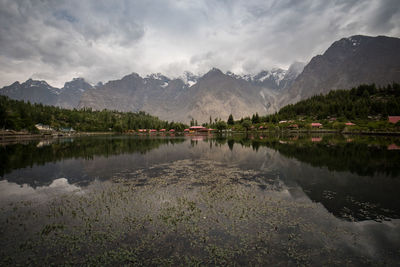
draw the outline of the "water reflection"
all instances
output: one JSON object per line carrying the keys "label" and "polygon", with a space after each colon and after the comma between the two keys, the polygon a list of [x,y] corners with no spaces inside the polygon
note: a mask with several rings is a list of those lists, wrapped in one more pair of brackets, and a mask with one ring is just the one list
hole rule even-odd
{"label": "water reflection", "polygon": [[399,144],[396,138],[349,137],[328,135],[322,136],[231,135],[227,136],[146,137],[98,137],[29,142],[1,147],[0,167],[2,178],[0,182],[0,265],[48,265],[63,264],[67,261],[72,265],[260,265],[357,265],[380,264],[382,258],[388,266],[399,262],[400,230],[400,204],[397,195],[400,189],[398,166],[400,150],[391,149]]}
{"label": "water reflection", "polygon": [[[96,137],[28,142],[24,144],[0,146],[0,172],[2,179],[21,185],[28,185],[33,188],[49,185],[56,179],[65,177],[69,183],[84,186],[95,180],[107,180],[119,177],[130,179],[136,179],[135,170],[149,168],[154,165],[188,159],[207,159],[229,166],[237,166],[243,169],[260,170],[262,173],[252,178],[260,188],[265,188],[266,181],[282,182],[294,191],[299,188],[313,201],[323,204],[331,213],[340,218],[352,221],[371,220],[381,221],[400,217],[400,201],[396,194],[400,189],[400,151],[395,149],[400,141],[396,138],[379,138],[364,136],[349,136],[327,135],[322,136],[231,135],[227,136],[192,136],[168,138],[143,136],[135,137]],[[154,171],[152,176],[156,177],[160,174]]]}

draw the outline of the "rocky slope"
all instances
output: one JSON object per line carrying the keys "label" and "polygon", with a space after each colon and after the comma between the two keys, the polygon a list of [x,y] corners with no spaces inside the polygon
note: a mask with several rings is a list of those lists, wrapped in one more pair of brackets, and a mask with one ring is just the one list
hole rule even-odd
{"label": "rocky slope", "polygon": [[23,83],[16,82],[9,86],[5,86],[0,90],[0,94],[5,95],[13,99],[20,100],[29,101],[32,103],[42,103],[48,105],[56,105],[58,96],[60,94],[60,90],[56,88],[52,87],[44,81],[40,81],[29,79]]}
{"label": "rocky slope", "polygon": [[68,108],[72,109],[77,107],[83,94],[85,91],[93,88],[93,86],[86,82],[84,79],[80,78],[75,78],[71,81],[65,83],[63,88],[59,91],[61,91],[57,99],[56,106],[59,106],[64,108]]}
{"label": "rocky slope", "polygon": [[78,108],[89,107],[97,110],[106,109],[114,109],[124,111],[137,111],[141,110],[157,116],[162,119],[188,122],[192,119],[202,122],[209,121],[210,115],[212,119],[219,118],[226,120],[231,113],[236,119],[257,113],[270,113],[278,110],[279,92],[291,84],[304,67],[301,63],[295,63],[288,71],[280,69],[274,69],[270,71],[263,71],[255,75],[237,75],[231,72],[223,73],[219,70],[214,68],[204,75],[200,77],[186,71],[182,77],[171,79],[161,74],[154,74],[141,78],[136,72],[126,76],[119,80],[111,81],[99,87],[84,92]]}
{"label": "rocky slope", "polygon": [[282,96],[280,106],[289,103],[294,103],[298,101],[320,93],[325,93],[335,89],[348,89],[363,84],[369,84],[374,83],[378,85],[386,85],[394,81],[400,82],[400,39],[396,38],[383,36],[373,37],[357,35],[334,42],[326,51],[323,55],[317,55],[305,66],[304,70]]}
{"label": "rocky slope", "polygon": [[29,101],[32,103],[41,103],[45,105],[52,105],[67,108],[73,108],[77,107],[81,98],[83,93],[87,90],[93,88],[91,85],[81,78],[76,78],[71,81],[65,83],[64,87],[60,89],[50,86],[47,82],[29,79],[23,83],[16,82],[9,86],[6,86],[0,89],[0,94],[5,95],[13,99],[20,100]]}
{"label": "rocky slope", "polygon": [[239,76],[234,76],[230,73],[226,75],[217,69],[213,69],[201,77],[191,77],[170,79],[160,74],[154,74],[143,78],[134,73],[126,76],[120,80],[111,81],[99,88],[89,90],[84,94],[78,107],[91,107],[97,111],[105,108],[126,111],[137,111],[142,110],[157,116],[162,119],[189,122],[192,118],[201,122],[209,121],[209,117],[225,119],[232,113],[235,118],[251,115],[256,112],[268,112],[272,106],[269,102],[275,102],[274,98],[263,92],[268,89],[255,84]]}

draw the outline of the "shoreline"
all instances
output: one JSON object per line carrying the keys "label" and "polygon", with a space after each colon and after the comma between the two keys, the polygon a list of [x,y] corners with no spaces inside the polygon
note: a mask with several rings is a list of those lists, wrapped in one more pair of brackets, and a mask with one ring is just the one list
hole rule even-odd
{"label": "shoreline", "polygon": [[[149,136],[159,136],[160,133],[153,134],[147,133],[133,133],[101,132],[86,132],[64,133],[60,133],[56,132],[52,133],[42,133],[34,134],[26,132],[4,131],[0,131],[0,144],[4,144],[22,141],[41,140],[46,140],[60,138],[69,138],[87,136],[115,135],[140,136],[146,135]],[[331,134],[354,135],[384,136],[400,136],[400,132],[366,132],[362,131],[358,132],[347,131],[325,130],[290,130],[286,131],[225,131],[221,134],[228,134],[226,133],[235,134],[280,134]],[[202,135],[202,133],[191,133],[190,136]],[[175,132],[175,134],[183,134],[185,133]]]}
{"label": "shoreline", "polygon": [[114,132],[88,132],[66,133],[60,133],[56,132],[52,133],[41,133],[35,134],[26,132],[4,131],[0,131],[0,144],[4,144],[22,141],[43,140],[49,140],[59,138],[78,137],[85,136],[106,135],[110,135],[117,134]]}

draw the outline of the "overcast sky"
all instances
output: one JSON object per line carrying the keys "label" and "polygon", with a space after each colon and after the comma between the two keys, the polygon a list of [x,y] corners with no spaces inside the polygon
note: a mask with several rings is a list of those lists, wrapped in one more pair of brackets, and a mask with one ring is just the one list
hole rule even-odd
{"label": "overcast sky", "polygon": [[286,68],[294,61],[308,62],[314,55],[323,53],[331,43],[343,37],[359,34],[376,36],[381,35],[400,37],[400,0],[343,0],[339,1],[313,0],[281,0],[277,1],[255,0],[220,0],[195,0],[191,1],[167,0],[161,1],[143,0],[121,1],[95,0],[42,1],[16,0],[0,0],[0,86],[8,85],[17,80],[23,82],[29,78],[44,79],[54,86],[60,86],[75,77],[82,77],[92,83],[117,79],[134,72],[144,75],[158,71],[171,77],[178,76],[186,70],[196,73],[203,73],[213,67],[226,71],[230,70],[239,74],[256,72],[274,67]]}

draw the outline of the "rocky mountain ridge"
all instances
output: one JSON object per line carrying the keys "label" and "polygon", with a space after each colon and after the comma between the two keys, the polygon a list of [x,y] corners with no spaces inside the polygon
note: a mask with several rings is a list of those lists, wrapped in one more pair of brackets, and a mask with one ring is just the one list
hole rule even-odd
{"label": "rocky mountain ridge", "polygon": [[[193,119],[204,122],[214,118],[220,118],[224,119],[231,114],[237,118],[243,117],[258,112],[273,112],[277,108],[270,103],[275,103],[277,94],[276,90],[280,88],[278,83],[285,77],[285,71],[281,70],[282,76],[280,80],[270,72],[265,71],[252,77],[236,75],[231,72],[224,73],[218,69],[214,68],[202,76],[197,76],[187,72],[181,77],[172,79],[160,74],[152,74],[143,78],[135,73],[126,76],[119,80],[111,81],[98,88],[86,91],[82,98],[78,107],[91,107],[97,110],[106,109],[115,109],[123,111],[136,111],[143,110],[164,119],[188,122]],[[270,86],[268,88],[261,78],[265,77],[267,72]]]}
{"label": "rocky mountain ridge", "polygon": [[107,109],[126,111],[145,111],[163,119],[188,122],[193,118],[199,121],[208,121],[210,117],[224,119],[232,113],[236,118],[250,115],[256,112],[273,112],[278,108],[273,105],[280,89],[285,88],[287,81],[292,82],[299,72],[293,76],[293,71],[278,69],[266,70],[254,75],[237,75],[231,72],[224,73],[218,69],[214,68],[207,73],[201,76],[188,72],[177,78],[170,78],[160,73],[151,74],[143,77],[136,73],[129,74],[118,80],[110,81],[104,84],[100,83],[95,86],[90,85],[82,78],[76,78],[66,83],[62,89],[49,86],[45,81],[37,81],[30,79],[21,84],[18,82],[0,89],[0,93],[14,99],[22,100],[67,108],[78,108],[89,107],[96,110]]}
{"label": "rocky mountain ridge", "polygon": [[9,86],[6,86],[0,89],[0,94],[5,95],[13,99],[28,101],[32,103],[39,103],[67,108],[76,108],[78,105],[83,93],[87,90],[94,88],[82,78],[75,78],[71,81],[65,83],[63,88],[58,88],[50,86],[46,81],[29,79],[23,83],[16,82]]}
{"label": "rocky mountain ridge", "polygon": [[335,89],[349,89],[364,83],[369,84],[386,85],[393,82],[400,82],[400,39],[382,36],[374,37],[357,35],[336,41],[321,55],[315,56],[307,65],[297,62],[293,63],[288,70],[278,69],[265,70],[253,75],[240,75],[229,72],[224,73],[218,69],[213,69],[201,76],[188,72],[176,78],[170,78],[160,73],[153,74],[142,77],[136,73],[129,74],[120,79],[102,83],[92,86],[81,78],[65,83],[64,87],[60,89],[52,87],[44,81],[29,80],[22,84],[18,82],[0,89],[0,93],[15,99],[23,100],[68,108],[78,108],[89,107],[96,110],[107,109],[136,112],[141,110],[170,121],[189,122],[192,118],[202,123],[217,118],[225,120],[232,113],[235,119],[251,115],[257,112],[261,114],[273,113],[286,104],[293,103],[317,94],[323,94]]}
{"label": "rocky mountain ridge", "polygon": [[381,36],[374,37],[357,35],[346,38],[343,38],[335,42],[326,50],[324,54],[313,57],[309,63],[305,66],[303,71],[286,91],[282,97],[279,106],[299,101],[317,94],[324,94],[336,89],[350,89],[361,84],[370,84],[374,83],[379,86],[384,86],[393,82],[400,82],[400,38]]}

